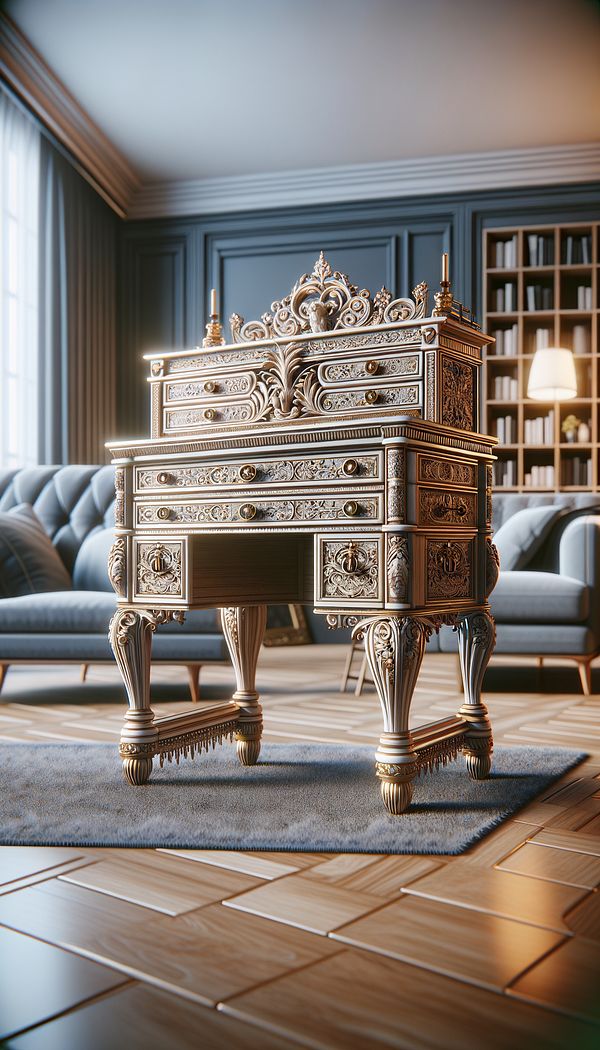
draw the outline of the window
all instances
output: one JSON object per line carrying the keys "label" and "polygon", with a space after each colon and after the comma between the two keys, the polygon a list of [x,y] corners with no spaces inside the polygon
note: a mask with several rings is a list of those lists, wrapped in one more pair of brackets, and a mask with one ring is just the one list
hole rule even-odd
{"label": "window", "polygon": [[0,321],[0,467],[20,467],[38,463],[38,219],[39,197],[39,132],[34,123],[0,90],[0,284],[1,288]]}

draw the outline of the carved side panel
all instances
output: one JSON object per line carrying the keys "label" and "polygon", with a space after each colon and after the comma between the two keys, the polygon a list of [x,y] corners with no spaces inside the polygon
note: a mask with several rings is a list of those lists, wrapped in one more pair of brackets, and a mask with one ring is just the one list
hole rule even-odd
{"label": "carved side panel", "polygon": [[436,407],[437,403],[436,392],[436,354],[433,352],[427,352],[425,356],[426,358],[426,382],[425,405],[425,419],[432,421],[436,421]]}
{"label": "carved side panel", "polygon": [[452,525],[477,527],[477,494],[473,492],[449,492],[438,489],[419,489],[418,500],[418,524],[423,525]]}
{"label": "carved side panel", "polygon": [[492,502],[493,480],[493,469],[491,464],[486,465],[486,523],[488,528],[491,528],[492,522],[493,507]]}
{"label": "carved side panel", "polygon": [[408,602],[409,590],[409,577],[410,567],[408,543],[407,536],[387,535],[386,581],[387,585],[387,597],[390,602]]}
{"label": "carved side panel", "polygon": [[317,600],[356,601],[364,601],[371,602],[379,600],[381,595],[380,568],[380,544],[378,539],[363,539],[359,541],[326,539],[321,538],[320,565],[320,579]]}
{"label": "carved side panel", "polygon": [[183,597],[182,541],[163,542],[159,541],[137,541],[136,550],[136,595],[141,596],[152,595],[156,596]]}
{"label": "carved side panel", "polygon": [[108,575],[113,588],[118,595],[123,598],[127,596],[127,542],[125,537],[117,537],[111,547],[108,558]]}
{"label": "carved side panel", "polygon": [[125,524],[125,471],[123,467],[116,467],[114,472],[115,478],[115,525],[122,528]]}
{"label": "carved side panel", "polygon": [[473,583],[473,540],[436,541],[429,539],[427,543],[426,569],[427,577],[427,600],[469,599],[472,595]]}
{"label": "carved side panel", "polygon": [[476,430],[475,407],[475,381],[474,368],[470,365],[457,360],[449,356],[441,355],[441,423],[464,430]]}
{"label": "carved side panel", "polygon": [[389,448],[386,453],[387,493],[387,521],[391,523],[404,523],[406,519],[406,454],[404,448]]}

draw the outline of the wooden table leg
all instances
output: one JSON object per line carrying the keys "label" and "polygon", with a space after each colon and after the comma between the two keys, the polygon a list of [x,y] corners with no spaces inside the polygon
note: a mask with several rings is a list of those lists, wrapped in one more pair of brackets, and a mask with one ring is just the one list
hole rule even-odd
{"label": "wooden table leg", "polygon": [[464,690],[464,701],[458,713],[471,725],[465,737],[464,751],[468,771],[471,777],[476,780],[486,779],[489,775],[491,767],[491,756],[493,748],[492,728],[488,716],[487,709],[481,698],[481,691],[484,674],[494,647],[496,633],[494,621],[489,613],[480,611],[460,616],[457,624],[460,659]]}
{"label": "wooden table leg", "polygon": [[237,689],[232,698],[237,703],[240,714],[236,735],[238,759],[244,765],[254,765],[257,761],[260,753],[262,730],[262,708],[259,702],[259,695],[255,688],[255,679],[257,662],[266,627],[267,606],[256,606],[229,607],[221,609],[221,618],[223,630],[232,661],[236,677]]}
{"label": "wooden table leg", "polygon": [[385,805],[391,814],[398,815],[405,811],[411,802],[413,790],[412,782],[417,774],[418,767],[409,726],[410,705],[430,630],[426,624],[409,617],[384,617],[373,619],[359,626],[359,631],[364,631],[366,655],[383,711],[384,728],[376,755],[376,774],[381,782],[381,792]]}
{"label": "wooden table leg", "polygon": [[150,672],[152,637],[161,616],[149,610],[118,609],[111,621],[109,629],[109,639],[127,692],[129,707],[121,734],[120,746],[124,775],[131,785],[141,785],[147,782],[151,773],[153,756],[159,732],[154,725],[154,714],[150,706]]}

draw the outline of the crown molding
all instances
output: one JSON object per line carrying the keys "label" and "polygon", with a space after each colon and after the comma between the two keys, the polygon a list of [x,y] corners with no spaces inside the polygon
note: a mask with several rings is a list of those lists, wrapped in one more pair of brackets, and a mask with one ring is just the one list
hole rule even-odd
{"label": "crown molding", "polygon": [[126,160],[86,113],[8,16],[0,12],[0,76],[75,160],[81,172],[114,210],[122,217],[126,216],[131,201],[140,184],[139,179]]}
{"label": "crown molding", "polygon": [[595,181],[600,179],[600,142],[572,146],[559,146],[430,157],[391,162],[195,180],[150,183],[142,186],[132,200],[128,218],[134,219],[159,218],[367,200],[386,199],[432,194]]}

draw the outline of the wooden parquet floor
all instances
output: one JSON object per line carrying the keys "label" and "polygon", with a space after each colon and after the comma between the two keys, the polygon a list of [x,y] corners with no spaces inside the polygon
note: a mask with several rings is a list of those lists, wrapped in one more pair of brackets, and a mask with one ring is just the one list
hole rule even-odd
{"label": "wooden parquet floor", "polygon": [[[582,697],[574,668],[544,668],[541,693],[532,660],[510,669],[511,691],[502,691],[501,661],[496,661],[487,696],[497,742],[566,745],[585,750],[589,759],[461,857],[445,857],[6,847],[0,850],[0,1034],[14,1050],[182,1049],[278,1050],[300,1046],[331,1050],[382,1050],[386,1047],[470,1050],[600,1047],[600,705],[598,697]],[[266,717],[266,739],[375,742],[380,730],[378,702],[372,691],[359,698],[338,692],[343,646],[263,650],[258,670]],[[123,710],[123,692],[112,667],[92,667],[87,684],[79,684],[76,668],[20,667],[9,670],[0,704],[0,740],[118,740]],[[433,653],[426,657],[413,705],[415,721],[430,721],[457,710],[455,658]],[[153,677],[153,708],[158,712],[185,707],[188,695],[181,669],[160,669]],[[229,695],[232,675],[227,667],[206,668],[202,695],[208,700]]]}

